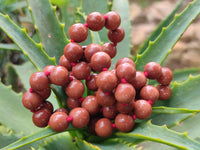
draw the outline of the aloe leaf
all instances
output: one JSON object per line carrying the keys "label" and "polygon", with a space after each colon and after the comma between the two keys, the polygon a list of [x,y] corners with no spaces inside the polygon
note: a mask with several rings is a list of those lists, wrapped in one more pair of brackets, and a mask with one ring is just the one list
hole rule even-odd
{"label": "aloe leaf", "polygon": [[64,133],[60,133],[47,138],[41,143],[43,144],[39,144],[39,149],[37,150],[79,150],[77,146],[76,145],[75,143],[74,145],[73,139],[68,132],[62,132]]}
{"label": "aloe leaf", "polygon": [[[22,137],[22,138],[15,142],[3,148],[3,150],[6,149],[16,149],[22,147],[26,145],[28,145],[37,141],[38,141],[47,137],[49,137],[53,135],[59,134],[60,133],[53,131],[49,126],[39,131],[34,133],[27,136]],[[75,128],[70,125],[67,130],[69,131],[70,130],[74,130]]]}
{"label": "aloe leaf", "polygon": [[142,70],[146,63],[153,61],[160,63],[162,63],[167,56],[170,52],[172,48],[175,44],[177,40],[181,37],[182,34],[196,17],[200,12],[200,1],[198,0],[196,0],[186,7],[183,12],[177,15],[175,15],[175,19],[166,27],[163,27],[162,30],[161,34],[152,42],[149,42],[149,45],[147,49],[142,54],[138,54],[137,57],[135,64],[136,64],[136,69],[138,70]]}
{"label": "aloe leaf", "polygon": [[[151,35],[149,37],[138,51],[137,54],[142,54],[148,46],[150,41],[153,41],[158,37],[162,30],[162,28],[168,26],[173,19],[174,19],[175,15],[179,10],[182,5],[183,1],[184,0],[181,0],[177,5],[174,10],[170,13],[168,17],[163,20],[157,27],[155,31],[151,33]],[[134,34],[133,37],[135,36]]]}
{"label": "aloe leaf", "polygon": [[30,60],[38,70],[44,69],[43,68],[47,65],[51,65],[49,64],[55,65],[55,61],[54,59],[49,57],[42,49],[42,48],[41,44],[38,44],[33,41],[27,34],[25,30],[25,29],[20,28],[10,19],[8,15],[4,15],[0,13],[0,27],[15,43]]}
{"label": "aloe leaf", "polygon": [[4,83],[7,85],[11,85],[13,90],[17,92],[18,92],[19,89],[17,88],[19,87],[18,83],[19,83],[17,74],[14,68],[13,69],[13,65],[11,63],[7,63],[5,67],[5,74]]}
{"label": "aloe leaf", "polygon": [[166,126],[157,126],[150,123],[150,121],[147,122],[136,127],[132,132],[126,133],[118,132],[117,131],[116,136],[125,140],[129,142],[131,142],[131,140],[136,138],[146,140],[154,141],[160,143],[166,144],[177,148],[180,149],[186,150],[187,149],[192,150],[196,150],[200,149],[200,143],[188,137],[186,133],[182,133],[176,132],[167,128]]}
{"label": "aloe leaf", "polygon": [[117,49],[117,53],[115,57],[113,58],[112,63],[115,64],[116,64],[117,60],[123,57],[130,57],[130,53],[131,47],[130,48],[131,38],[131,34],[130,36],[131,30],[131,23],[130,21],[129,2],[128,0],[113,0],[113,3],[112,10],[116,11],[121,17],[121,25],[119,26],[123,27],[125,34],[125,36],[123,40],[119,43],[118,42]]}
{"label": "aloe leaf", "polygon": [[152,107],[152,113],[161,114],[178,114],[187,113],[191,113],[200,112],[200,110],[194,110],[183,108],[176,108],[161,106],[157,107]]}
{"label": "aloe leaf", "polygon": [[17,51],[21,52],[21,50],[16,46],[18,45],[12,44],[6,44],[0,43],[0,50],[6,50]]}
{"label": "aloe leaf", "polygon": [[1,125],[0,126],[0,142],[1,140],[0,144],[0,148],[1,148],[19,139],[20,138],[16,137],[16,135],[14,135],[12,131],[6,128],[5,126]]}
{"label": "aloe leaf", "polygon": [[[172,92],[172,94],[169,100],[165,101],[158,101],[158,104],[156,105],[161,105],[169,107],[180,108],[193,109],[191,110],[199,109],[200,107],[199,99],[200,95],[199,90],[200,92],[200,75],[196,76],[189,76],[188,80],[185,81],[180,83],[173,83]],[[161,125],[165,124],[168,126],[173,126],[173,125],[178,123],[189,116],[188,114],[155,114],[157,115],[152,115],[151,119],[153,124]]]}
{"label": "aloe leaf", "polygon": [[58,64],[60,56],[63,55],[63,50],[66,44],[68,43],[64,32],[64,25],[60,23],[59,23],[58,19],[55,14],[55,10],[54,9],[49,2],[49,0],[28,0],[29,5],[29,9],[32,15],[33,20],[35,25],[35,27],[41,42],[44,50],[49,56],[57,58],[56,59],[57,64]]}
{"label": "aloe leaf", "polygon": [[[24,107],[21,101],[22,97],[22,94],[18,94],[12,91],[11,88],[12,87],[7,87],[1,83],[0,84],[0,96],[1,94],[0,101],[0,107],[1,105],[0,114],[0,122],[8,128],[11,128],[14,132],[19,133],[24,133],[25,135],[35,131],[38,131],[38,128],[34,126],[31,119],[32,117],[32,113],[26,109]],[[9,115],[9,119],[8,117]]]}
{"label": "aloe leaf", "polygon": [[135,146],[132,145],[132,143],[129,143],[125,141],[121,140],[120,140],[117,138],[110,138],[100,143],[92,143],[95,145],[99,147],[100,149],[105,150],[110,150],[114,149],[121,150],[136,150]]}
{"label": "aloe leaf", "polygon": [[176,81],[177,82],[182,82],[188,79],[189,75],[195,76],[200,74],[200,68],[189,68],[185,69],[175,70],[173,73],[173,81],[172,82]]}
{"label": "aloe leaf", "polygon": [[98,146],[94,145],[93,145],[90,143],[89,143],[86,141],[79,138],[75,137],[75,141],[77,145],[79,148],[79,149],[84,150],[100,150],[100,148]]}

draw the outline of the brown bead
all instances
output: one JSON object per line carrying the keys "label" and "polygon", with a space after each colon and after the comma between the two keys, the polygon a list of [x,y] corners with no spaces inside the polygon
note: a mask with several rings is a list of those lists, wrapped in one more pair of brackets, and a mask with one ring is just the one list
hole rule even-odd
{"label": "brown bead", "polygon": [[67,114],[68,114],[68,110],[64,108],[59,108],[55,110],[54,113],[57,112],[63,112]]}
{"label": "brown bead", "polygon": [[98,136],[102,137],[106,138],[104,137],[110,137],[108,136],[112,135],[113,131],[112,123],[109,119],[105,118],[102,118],[98,120],[95,125],[95,131]]}
{"label": "brown bead", "polygon": [[116,87],[115,94],[115,99],[119,102],[124,103],[128,103],[130,102],[135,98],[136,92],[134,88],[131,84],[127,83],[121,83]]}
{"label": "brown bead", "polygon": [[44,108],[42,109],[41,109],[33,113],[32,120],[34,124],[38,127],[46,127],[48,125],[49,119],[51,115],[51,113],[48,109]]}
{"label": "brown bead", "polygon": [[116,69],[116,74],[119,79],[124,79],[128,82],[131,83],[136,75],[136,71],[135,66],[134,68],[131,64],[127,63],[123,63],[123,64],[118,65]]}
{"label": "brown bead", "polygon": [[66,113],[62,112],[56,112],[52,114],[49,121],[49,124],[52,129],[57,132],[61,132],[67,129],[69,125],[69,122],[67,121],[68,115]]}
{"label": "brown bead", "polygon": [[115,74],[109,71],[104,71],[102,72],[97,76],[96,83],[99,88],[103,91],[106,92],[110,92],[116,87],[118,79],[117,78]]}
{"label": "brown bead", "polygon": [[115,118],[115,122],[116,128],[120,131],[124,132],[128,132],[132,130],[135,124],[135,122],[132,116],[125,114],[118,114]]}
{"label": "brown bead", "polygon": [[112,58],[114,58],[117,52],[117,50],[116,46],[112,43],[104,43],[102,46],[102,51],[106,53]]}
{"label": "brown bead", "polygon": [[73,109],[72,109],[69,114],[69,116],[73,117],[72,124],[74,127],[81,128],[85,127],[89,122],[90,118],[88,111],[84,108],[78,107]]}
{"label": "brown bead", "polygon": [[136,90],[138,90],[144,86],[146,85],[147,79],[143,72],[139,71],[136,71],[136,74],[135,79],[134,77],[131,83],[133,85]]}
{"label": "brown bead", "polygon": [[166,100],[170,98],[171,94],[171,88],[169,86],[159,85],[155,88],[157,88],[159,92],[159,99],[162,100]]}
{"label": "brown bead", "polygon": [[69,79],[69,73],[67,69],[65,67],[61,66],[57,66],[53,68],[50,74],[50,79],[51,83],[55,84],[56,85],[65,86],[67,83]]}
{"label": "brown bead", "polygon": [[161,74],[161,75],[157,80],[160,84],[165,85],[169,85],[173,78],[173,73],[170,69],[166,67],[162,67]]}
{"label": "brown bead", "polygon": [[64,55],[67,59],[69,62],[75,62],[79,60],[83,57],[83,50],[81,46],[77,43],[73,42],[69,43],[64,47]]}
{"label": "brown bead", "polygon": [[45,72],[51,72],[54,67],[57,67],[53,65],[49,65],[45,67],[45,69],[44,67],[42,71]]}
{"label": "brown bead", "polygon": [[122,57],[124,58],[121,58],[117,61],[116,66],[117,69],[118,65],[125,63],[128,63],[134,66],[132,67],[135,67],[135,64],[133,60],[127,57]]}
{"label": "brown bead", "polygon": [[27,92],[23,94],[22,101],[23,104],[25,108],[29,109],[34,111],[35,110],[40,106],[42,102],[42,98],[37,94],[33,92],[32,93],[28,91]]}
{"label": "brown bead", "polygon": [[112,105],[110,106],[105,106],[103,107],[103,111],[102,112],[104,117],[110,119],[114,119],[117,114],[117,112],[116,105]]}
{"label": "brown bead", "polygon": [[121,18],[119,14],[117,12],[111,11],[105,14],[105,15],[107,19],[106,20],[105,26],[107,29],[114,30],[118,28],[121,22]]}
{"label": "brown bead", "polygon": [[134,104],[134,113],[138,119],[147,119],[149,116],[150,118],[150,116],[152,112],[152,107],[150,103],[148,101],[141,99],[142,100],[137,100]]}
{"label": "brown bead", "polygon": [[90,44],[85,48],[84,55],[87,61],[90,62],[92,55],[96,53],[96,52],[100,52],[102,49],[102,47],[98,44],[93,43],[91,44]]}
{"label": "brown bead", "polygon": [[115,102],[115,98],[112,92],[108,93],[106,93],[102,91],[99,89],[98,90],[96,94],[97,101],[99,105],[104,106],[110,106],[114,104]]}
{"label": "brown bead", "polygon": [[72,72],[74,77],[79,80],[87,79],[90,75],[91,69],[89,65],[87,64],[89,63],[84,62],[80,62],[78,63],[74,66],[72,68]]}
{"label": "brown bead", "polygon": [[123,28],[121,27],[116,28],[118,29],[113,30],[109,30],[108,33],[108,37],[111,42],[116,43],[120,42],[124,39],[125,33]]}
{"label": "brown bead", "polygon": [[38,91],[39,91],[49,88],[49,80],[47,76],[46,76],[44,72],[36,72],[32,74],[29,80],[30,85],[33,90]]}
{"label": "brown bead", "polygon": [[118,102],[116,104],[116,108],[118,112],[128,114],[126,113],[130,113],[133,109],[134,105],[133,107],[133,101],[135,100],[132,100],[132,101],[128,103],[124,103]]}
{"label": "brown bead", "polygon": [[80,99],[76,99],[74,98],[68,97],[67,100],[67,106],[71,109],[78,107],[82,106],[81,105],[80,101],[78,100]]}
{"label": "brown bead", "polygon": [[105,21],[104,17],[101,13],[97,12],[94,12],[90,13],[87,17],[86,22],[88,26],[88,28],[92,30],[93,31],[97,31],[101,30],[104,26],[105,25]]}
{"label": "brown bead", "polygon": [[96,91],[98,88],[98,86],[96,84],[96,79],[98,75],[99,74],[94,73],[90,75],[89,79],[86,80],[86,85],[88,89],[92,91]]}
{"label": "brown bead", "polygon": [[74,24],[70,27],[69,32],[69,34],[70,38],[76,42],[82,42],[86,40],[87,39],[88,33],[87,27],[84,26],[84,25],[80,23],[75,23],[77,24]]}
{"label": "brown bead", "polygon": [[76,79],[75,79],[71,81],[67,86],[65,90],[66,94],[70,97],[77,99],[81,97],[82,97],[83,94],[85,89],[84,84],[80,81]]}
{"label": "brown bead", "polygon": [[94,54],[93,55],[91,58],[91,62],[90,64],[93,70],[99,72],[101,72],[104,68],[108,68],[107,69],[111,66],[111,59],[109,55],[107,53],[103,52],[98,52]]}
{"label": "brown bead", "polygon": [[161,65],[155,62],[151,62],[147,63],[144,67],[144,73],[147,74],[147,78],[152,79],[158,79],[161,75],[162,72],[161,71],[162,67],[160,66]]}
{"label": "brown bead", "polygon": [[59,60],[59,65],[64,67],[69,71],[71,71],[72,67],[70,61],[63,55],[62,55]]}
{"label": "brown bead", "polygon": [[151,85],[145,85],[140,91],[140,97],[143,99],[147,100],[151,100],[153,104],[158,100],[159,96],[159,92],[157,88]]}
{"label": "brown bead", "polygon": [[83,101],[81,105],[81,107],[86,109],[91,115],[94,115],[98,113],[100,109],[100,105],[99,105],[95,96],[90,96],[92,95],[85,97],[85,99]]}
{"label": "brown bead", "polygon": [[37,94],[41,96],[43,100],[44,100],[48,99],[51,94],[51,89],[49,86],[48,88],[40,91],[36,91]]}
{"label": "brown bead", "polygon": [[53,108],[54,110],[52,103],[48,101],[44,101],[37,109],[36,111],[37,111],[44,108],[48,109],[52,114],[53,112]]}

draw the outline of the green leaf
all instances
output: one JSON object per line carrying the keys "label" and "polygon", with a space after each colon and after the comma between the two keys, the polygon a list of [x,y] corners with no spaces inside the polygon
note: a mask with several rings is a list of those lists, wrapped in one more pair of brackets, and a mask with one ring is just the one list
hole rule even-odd
{"label": "green leaf", "polygon": [[32,15],[33,21],[34,19],[35,28],[37,32],[41,42],[44,50],[49,56],[57,58],[56,59],[56,63],[58,64],[60,56],[63,55],[63,50],[66,44],[68,43],[64,32],[64,25],[60,23],[59,23],[58,19],[55,14],[55,10],[54,9],[49,2],[49,0],[28,0],[29,4],[29,9]]}
{"label": "green leaf", "polygon": [[44,69],[43,68],[47,65],[51,65],[49,64],[55,65],[55,60],[49,57],[42,49],[42,48],[41,44],[38,44],[33,41],[27,34],[25,30],[20,28],[10,19],[8,15],[4,15],[0,13],[0,27],[15,43],[30,60],[38,70]]}
{"label": "green leaf", "polygon": [[74,145],[73,139],[68,132],[65,132],[57,134],[45,139],[43,143],[39,145],[39,149],[37,150],[79,150],[75,144]]}
{"label": "green leaf", "polygon": [[113,5],[112,10],[116,11],[121,17],[121,24],[120,26],[124,29],[125,33],[125,36],[123,40],[119,43],[118,42],[117,49],[117,55],[113,58],[112,63],[115,64],[116,64],[117,60],[123,57],[130,57],[130,53],[131,47],[130,48],[131,38],[131,34],[130,36],[131,30],[131,23],[130,21],[129,2],[128,0],[113,0]]}
{"label": "green leaf", "polygon": [[200,68],[189,68],[185,69],[175,70],[173,73],[173,81],[171,82],[176,82],[174,81],[178,82],[182,82],[188,79],[189,75],[195,76],[200,74]]}
{"label": "green leaf", "polygon": [[12,44],[8,44],[0,43],[0,50],[6,50],[17,51],[21,52],[21,50],[16,46],[18,45]]}
{"label": "green leaf", "polygon": [[158,126],[154,125],[149,122],[143,124],[141,124],[135,128],[132,132],[126,133],[119,132],[115,135],[120,138],[129,142],[131,142],[131,140],[136,138],[139,139],[154,141],[160,143],[166,144],[177,148],[180,149],[187,150],[185,149],[194,150],[199,150],[200,148],[200,143],[188,137],[186,133],[179,133],[169,129],[165,126]]}
{"label": "green leaf", "polygon": [[[200,107],[200,102],[199,104],[200,96],[200,75],[194,77],[193,76],[189,76],[188,80],[185,81],[180,83],[174,83],[172,89],[172,94],[169,100],[165,101],[158,101],[158,104],[155,105],[161,105],[169,107],[183,108],[190,109],[194,109],[192,110],[199,109]],[[165,124],[168,126],[173,126],[173,125],[178,123],[189,116],[188,114],[155,114],[157,115],[152,115],[152,123],[154,124],[161,125]]]}
{"label": "green leaf", "polygon": [[59,6],[65,5],[65,4],[70,2],[72,0],[50,0],[51,3]]}
{"label": "green leaf", "polygon": [[166,57],[170,52],[172,48],[175,44],[177,40],[181,37],[182,34],[196,17],[200,12],[200,2],[199,0],[195,0],[180,14],[175,16],[175,19],[167,27],[163,27],[162,30],[161,34],[152,42],[149,42],[149,45],[147,49],[140,55],[138,53],[137,58],[135,63],[136,65],[136,69],[138,70],[142,70],[146,63],[153,61],[160,63],[162,63]]}
{"label": "green leaf", "polygon": [[5,126],[1,125],[0,126],[0,142],[1,140],[0,144],[0,148],[1,148],[17,140],[18,139],[20,138],[16,137],[16,135],[14,135],[12,131],[6,128]]}
{"label": "green leaf", "polygon": [[[157,27],[155,31],[151,33],[151,35],[149,37],[138,51],[137,54],[142,54],[148,46],[150,41],[154,41],[159,35],[161,32],[163,27],[167,27],[171,22],[174,18],[175,14],[179,11],[180,7],[182,6],[183,0],[181,0],[177,5],[174,10],[170,13],[168,17],[163,20]],[[135,39],[136,38],[135,34],[134,36],[133,34],[133,39],[135,35]]]}
{"label": "green leaf", "polygon": [[132,143],[129,143],[125,141],[121,140],[120,140],[117,138],[110,138],[100,143],[92,143],[97,146],[101,149],[104,150],[110,150],[114,149],[121,150],[136,150],[135,146],[132,146]]}
{"label": "green leaf", "polygon": [[191,113],[200,112],[200,110],[194,110],[183,108],[176,108],[168,107],[160,106],[158,107],[152,107],[152,113],[161,114],[178,114],[187,113]]}
{"label": "green leaf", "polygon": [[89,143],[86,141],[79,138],[75,137],[75,141],[77,145],[79,148],[79,149],[84,150],[100,150],[100,148],[91,144],[92,143]]}
{"label": "green leaf", "polygon": [[18,94],[12,91],[11,88],[12,87],[7,87],[1,83],[0,84],[0,96],[1,94],[0,101],[0,107],[1,105],[0,114],[0,122],[8,128],[11,128],[14,132],[19,133],[23,133],[26,135],[32,132],[38,131],[40,129],[36,127],[35,127],[32,122],[32,113],[26,109],[24,107],[21,101],[22,97],[22,94]]}

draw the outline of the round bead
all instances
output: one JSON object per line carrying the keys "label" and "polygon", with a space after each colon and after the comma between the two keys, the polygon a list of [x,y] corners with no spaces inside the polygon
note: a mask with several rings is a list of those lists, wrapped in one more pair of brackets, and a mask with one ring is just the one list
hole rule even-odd
{"label": "round bead", "polygon": [[51,113],[48,109],[44,108],[42,109],[41,109],[33,113],[32,120],[34,124],[38,127],[46,127],[48,125],[49,119],[51,115]]}
{"label": "round bead", "polygon": [[106,93],[102,91],[99,89],[98,90],[96,94],[97,101],[99,105],[104,106],[110,106],[114,104],[115,102],[115,98],[113,94],[114,93]]}
{"label": "round bead", "polygon": [[134,104],[134,113],[138,119],[148,119],[146,118],[150,117],[152,111],[152,107],[150,103],[145,100],[137,100]]}
{"label": "round bead", "polygon": [[62,55],[59,60],[59,65],[65,67],[69,72],[72,68],[72,67],[69,60],[63,55]]}
{"label": "round bead", "polygon": [[51,83],[55,84],[56,85],[65,86],[67,83],[69,79],[69,73],[67,69],[65,67],[61,66],[57,66],[53,68],[50,74],[50,79]]}
{"label": "round bead", "polygon": [[64,112],[54,112],[51,116],[49,122],[50,127],[55,131],[57,132],[61,132],[67,129],[69,125],[69,122],[67,122],[68,115]]}
{"label": "round bead", "polygon": [[147,100],[151,100],[153,104],[158,100],[159,96],[159,92],[157,88],[151,85],[145,85],[140,91],[140,97],[143,99]]}
{"label": "round bead", "polygon": [[118,79],[117,78],[114,73],[113,73],[109,71],[104,71],[102,72],[97,76],[96,83],[99,88],[103,91],[106,92],[110,92],[116,87]]}
{"label": "round bead", "polygon": [[89,122],[90,117],[88,111],[84,108],[79,107],[72,109],[69,114],[69,116],[72,116],[73,117],[72,124],[74,127],[81,128],[85,127]]}
{"label": "round bead", "polygon": [[119,14],[117,12],[111,11],[107,13],[103,16],[106,16],[107,19],[106,20],[105,26],[107,29],[114,30],[118,28],[121,22],[121,18]]}
{"label": "round bead", "polygon": [[85,48],[84,55],[87,61],[90,62],[91,58],[93,55],[94,54],[97,52],[99,52],[103,49],[102,48],[99,44],[91,43],[93,44],[90,44]]}
{"label": "round bead", "polygon": [[75,23],[77,24],[74,24],[70,27],[69,32],[69,34],[70,38],[76,42],[82,42],[86,40],[87,39],[88,33],[87,27],[84,26],[84,25],[80,23]]}
{"label": "round bead", "polygon": [[112,58],[114,58],[117,52],[117,50],[116,46],[112,43],[104,43],[102,46],[102,51],[106,53]]}
{"label": "round bead", "polygon": [[108,33],[108,37],[111,42],[116,43],[120,42],[124,39],[125,33],[123,28],[121,27],[116,28],[118,29],[113,30],[109,30]]}
{"label": "round bead", "polygon": [[95,131],[98,136],[102,137],[106,138],[104,137],[110,137],[108,136],[112,135],[113,131],[112,123],[109,119],[105,118],[102,118],[98,120],[95,125]]}
{"label": "round bead", "polygon": [[134,77],[131,83],[133,85],[136,90],[138,90],[144,86],[146,85],[147,79],[143,72],[139,71],[136,71],[136,74],[135,79]]}
{"label": "round bead", "polygon": [[134,126],[135,123],[132,117],[132,116],[125,114],[118,114],[115,118],[115,122],[116,128],[120,131],[124,132],[128,132],[132,130]]}
{"label": "round bead", "polygon": [[67,106],[71,109],[78,107],[82,106],[81,105],[80,101],[78,100],[80,99],[76,99],[74,98],[68,97],[67,100]]}
{"label": "round bead", "polygon": [[68,60],[70,61],[68,62],[75,62],[79,60],[83,57],[83,50],[81,46],[77,43],[73,42],[69,43],[64,47],[64,55],[67,59]]}
{"label": "round bead", "polygon": [[173,73],[170,69],[166,67],[162,67],[161,71],[161,75],[157,80],[160,84],[165,85],[169,85],[173,78]]}
{"label": "round bead", "polygon": [[115,94],[115,99],[119,102],[124,103],[128,103],[130,102],[135,98],[136,92],[134,88],[131,84],[127,83],[121,83],[116,87]]}
{"label": "round bead", "polygon": [[106,68],[108,69],[111,65],[111,59],[109,55],[107,53],[103,52],[98,52],[94,54],[91,58],[91,62],[90,64],[93,70],[99,72],[100,72],[104,69],[102,68]]}
{"label": "round bead", "polygon": [[96,81],[98,74],[94,73],[90,75],[89,79],[86,80],[86,85],[88,89],[92,91],[96,91],[98,88],[97,84],[96,86]]}
{"label": "round bead", "polygon": [[44,72],[36,72],[32,74],[29,80],[30,85],[33,90],[38,91],[39,91],[49,88],[49,80],[47,76],[46,76]]}
{"label": "round bead", "polygon": [[66,94],[70,97],[77,99],[81,97],[82,97],[83,94],[85,89],[84,84],[80,81],[76,79],[75,79],[71,81],[68,85],[65,90]]}
{"label": "round bead", "polygon": [[88,64],[88,63],[82,61],[82,62],[77,63],[76,65],[72,67],[72,72],[74,77],[79,80],[87,79],[90,75],[91,69],[89,65]]}
{"label": "round bead", "polygon": [[97,12],[94,12],[90,13],[87,17],[86,22],[88,26],[88,28],[92,30],[93,31],[97,31],[101,30],[104,26],[105,25],[105,21],[104,17],[101,13]]}
{"label": "round bead", "polygon": [[171,94],[171,88],[169,86],[159,85],[158,84],[157,88],[159,92],[159,99],[162,100],[166,100],[170,98]]}
{"label": "round bead", "polygon": [[147,78],[152,79],[158,79],[161,75],[161,71],[162,67],[160,66],[161,65],[155,62],[150,62],[148,63],[144,66],[144,73],[147,74]]}

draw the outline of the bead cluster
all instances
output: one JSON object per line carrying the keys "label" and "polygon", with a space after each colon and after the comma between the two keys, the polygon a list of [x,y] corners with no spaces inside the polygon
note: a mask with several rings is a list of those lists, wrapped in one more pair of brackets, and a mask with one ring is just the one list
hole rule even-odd
{"label": "bead cluster", "polygon": [[[87,19],[85,24],[77,23],[71,26],[69,30],[69,35],[72,41],[66,45],[64,49],[64,55],[61,56],[59,62],[59,66],[48,65],[40,72],[36,72],[32,74],[29,81],[31,88],[23,95],[22,102],[25,107],[33,112],[32,120],[35,125],[39,127],[46,127],[48,124],[55,132],[61,132],[67,129],[70,123],[77,128],[82,128],[87,126],[90,133],[103,137],[108,137],[113,133],[113,129],[115,128],[123,132],[128,132],[132,130],[135,123],[135,119],[146,119],[151,115],[152,107],[158,99],[163,100],[167,100],[171,95],[171,90],[169,85],[173,77],[172,71],[168,68],[162,67],[156,62],[150,62],[145,65],[144,72],[136,71],[135,64],[131,59],[126,57],[118,60],[114,69],[109,70],[111,63],[111,59],[117,54],[117,43],[123,40],[125,34],[123,28],[120,27],[121,19],[118,13],[112,11],[104,15],[98,12],[94,12],[88,15]],[[50,85],[52,84],[62,86],[68,98],[66,101],[68,110],[64,108],[60,108],[54,111],[51,103],[47,100],[51,93]],[[104,26],[108,29],[108,37],[111,42],[100,45],[93,43],[84,47],[77,43],[85,41],[88,35],[88,29],[95,31],[101,30]],[[147,84],[147,79],[156,80],[160,84],[156,87]],[[84,80],[88,91],[93,94],[83,97],[83,94],[86,89],[82,81]]]}

